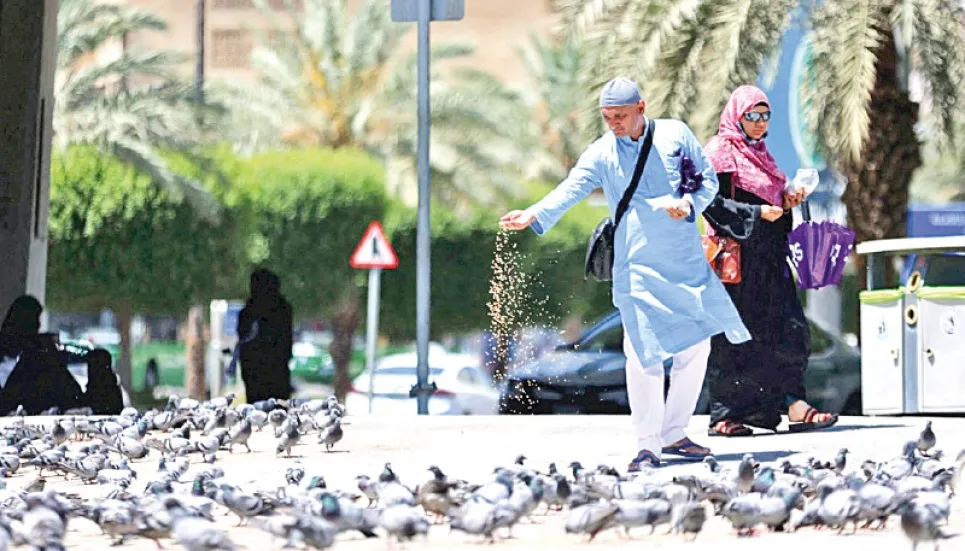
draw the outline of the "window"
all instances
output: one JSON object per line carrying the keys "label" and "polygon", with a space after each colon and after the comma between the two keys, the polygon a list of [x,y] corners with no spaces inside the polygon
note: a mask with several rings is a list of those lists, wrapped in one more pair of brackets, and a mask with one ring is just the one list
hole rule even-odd
{"label": "window", "polygon": [[212,65],[217,68],[243,68],[248,66],[252,46],[249,34],[245,31],[238,29],[223,29],[212,31],[213,44],[212,57]]}
{"label": "window", "polygon": [[615,351],[619,352],[623,350],[623,337],[624,333],[622,324],[616,324],[613,327],[606,329],[595,335],[579,346],[578,350],[598,352],[608,351],[607,352]]}
{"label": "window", "polygon": [[476,385],[480,384],[480,381],[475,370],[470,367],[466,367],[461,369],[457,376],[457,380],[462,383],[470,385]]}
{"label": "window", "polygon": [[263,45],[269,50],[274,52],[283,51],[290,45],[292,44],[291,32],[283,31],[273,30],[268,32],[267,37],[267,43]]}

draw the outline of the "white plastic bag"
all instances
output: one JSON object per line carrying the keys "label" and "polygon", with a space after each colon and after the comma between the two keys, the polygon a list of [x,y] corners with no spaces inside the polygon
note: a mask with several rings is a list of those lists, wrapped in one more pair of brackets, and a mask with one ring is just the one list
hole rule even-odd
{"label": "white plastic bag", "polygon": [[798,169],[798,170],[793,180],[788,180],[785,185],[785,192],[789,194],[794,194],[804,189],[806,195],[810,195],[815,190],[819,183],[819,176],[817,170],[813,169]]}

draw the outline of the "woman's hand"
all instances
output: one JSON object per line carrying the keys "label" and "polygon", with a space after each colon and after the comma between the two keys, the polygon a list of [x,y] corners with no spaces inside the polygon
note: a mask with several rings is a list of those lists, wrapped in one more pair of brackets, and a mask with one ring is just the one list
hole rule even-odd
{"label": "woman's hand", "polygon": [[514,210],[504,215],[499,222],[500,227],[505,230],[521,230],[526,228],[532,224],[535,220],[535,216],[524,211],[520,210]]}
{"label": "woman's hand", "polygon": [[785,193],[783,196],[783,209],[788,210],[798,206],[803,202],[806,196],[806,191],[802,189],[796,193],[791,194]]}
{"label": "woman's hand", "polygon": [[[769,205],[761,205],[761,218],[769,222],[773,222],[779,219],[784,213],[784,209],[780,207]],[[787,200],[787,196],[785,196],[785,201]]]}

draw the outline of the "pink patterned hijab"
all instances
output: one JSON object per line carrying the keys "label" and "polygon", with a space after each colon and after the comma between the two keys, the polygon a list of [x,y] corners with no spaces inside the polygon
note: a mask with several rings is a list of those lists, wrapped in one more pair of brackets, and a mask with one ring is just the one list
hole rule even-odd
{"label": "pink patterned hijab", "polygon": [[727,172],[732,173],[732,185],[754,194],[775,206],[781,206],[786,178],[767,149],[763,139],[751,140],[743,131],[740,120],[744,114],[760,103],[769,104],[766,94],[756,86],[744,85],[734,90],[720,118],[718,133],[710,139],[705,148],[714,168],[717,173]]}

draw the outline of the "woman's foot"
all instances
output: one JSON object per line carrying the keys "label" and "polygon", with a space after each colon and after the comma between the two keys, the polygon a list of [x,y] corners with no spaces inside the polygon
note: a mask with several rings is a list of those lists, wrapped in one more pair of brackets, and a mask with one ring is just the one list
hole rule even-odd
{"label": "woman's foot", "polygon": [[719,436],[738,437],[751,435],[754,432],[749,428],[742,424],[733,422],[729,420],[721,420],[708,430],[708,434],[711,436]]}
{"label": "woman's foot", "polygon": [[788,412],[788,420],[792,423],[824,423],[831,420],[835,415],[819,411],[803,400],[798,400],[790,405]]}
{"label": "woman's foot", "polygon": [[819,411],[802,400],[799,400],[790,405],[788,414],[789,422],[788,432],[795,433],[827,428],[836,424],[839,418],[837,414],[832,414]]}

